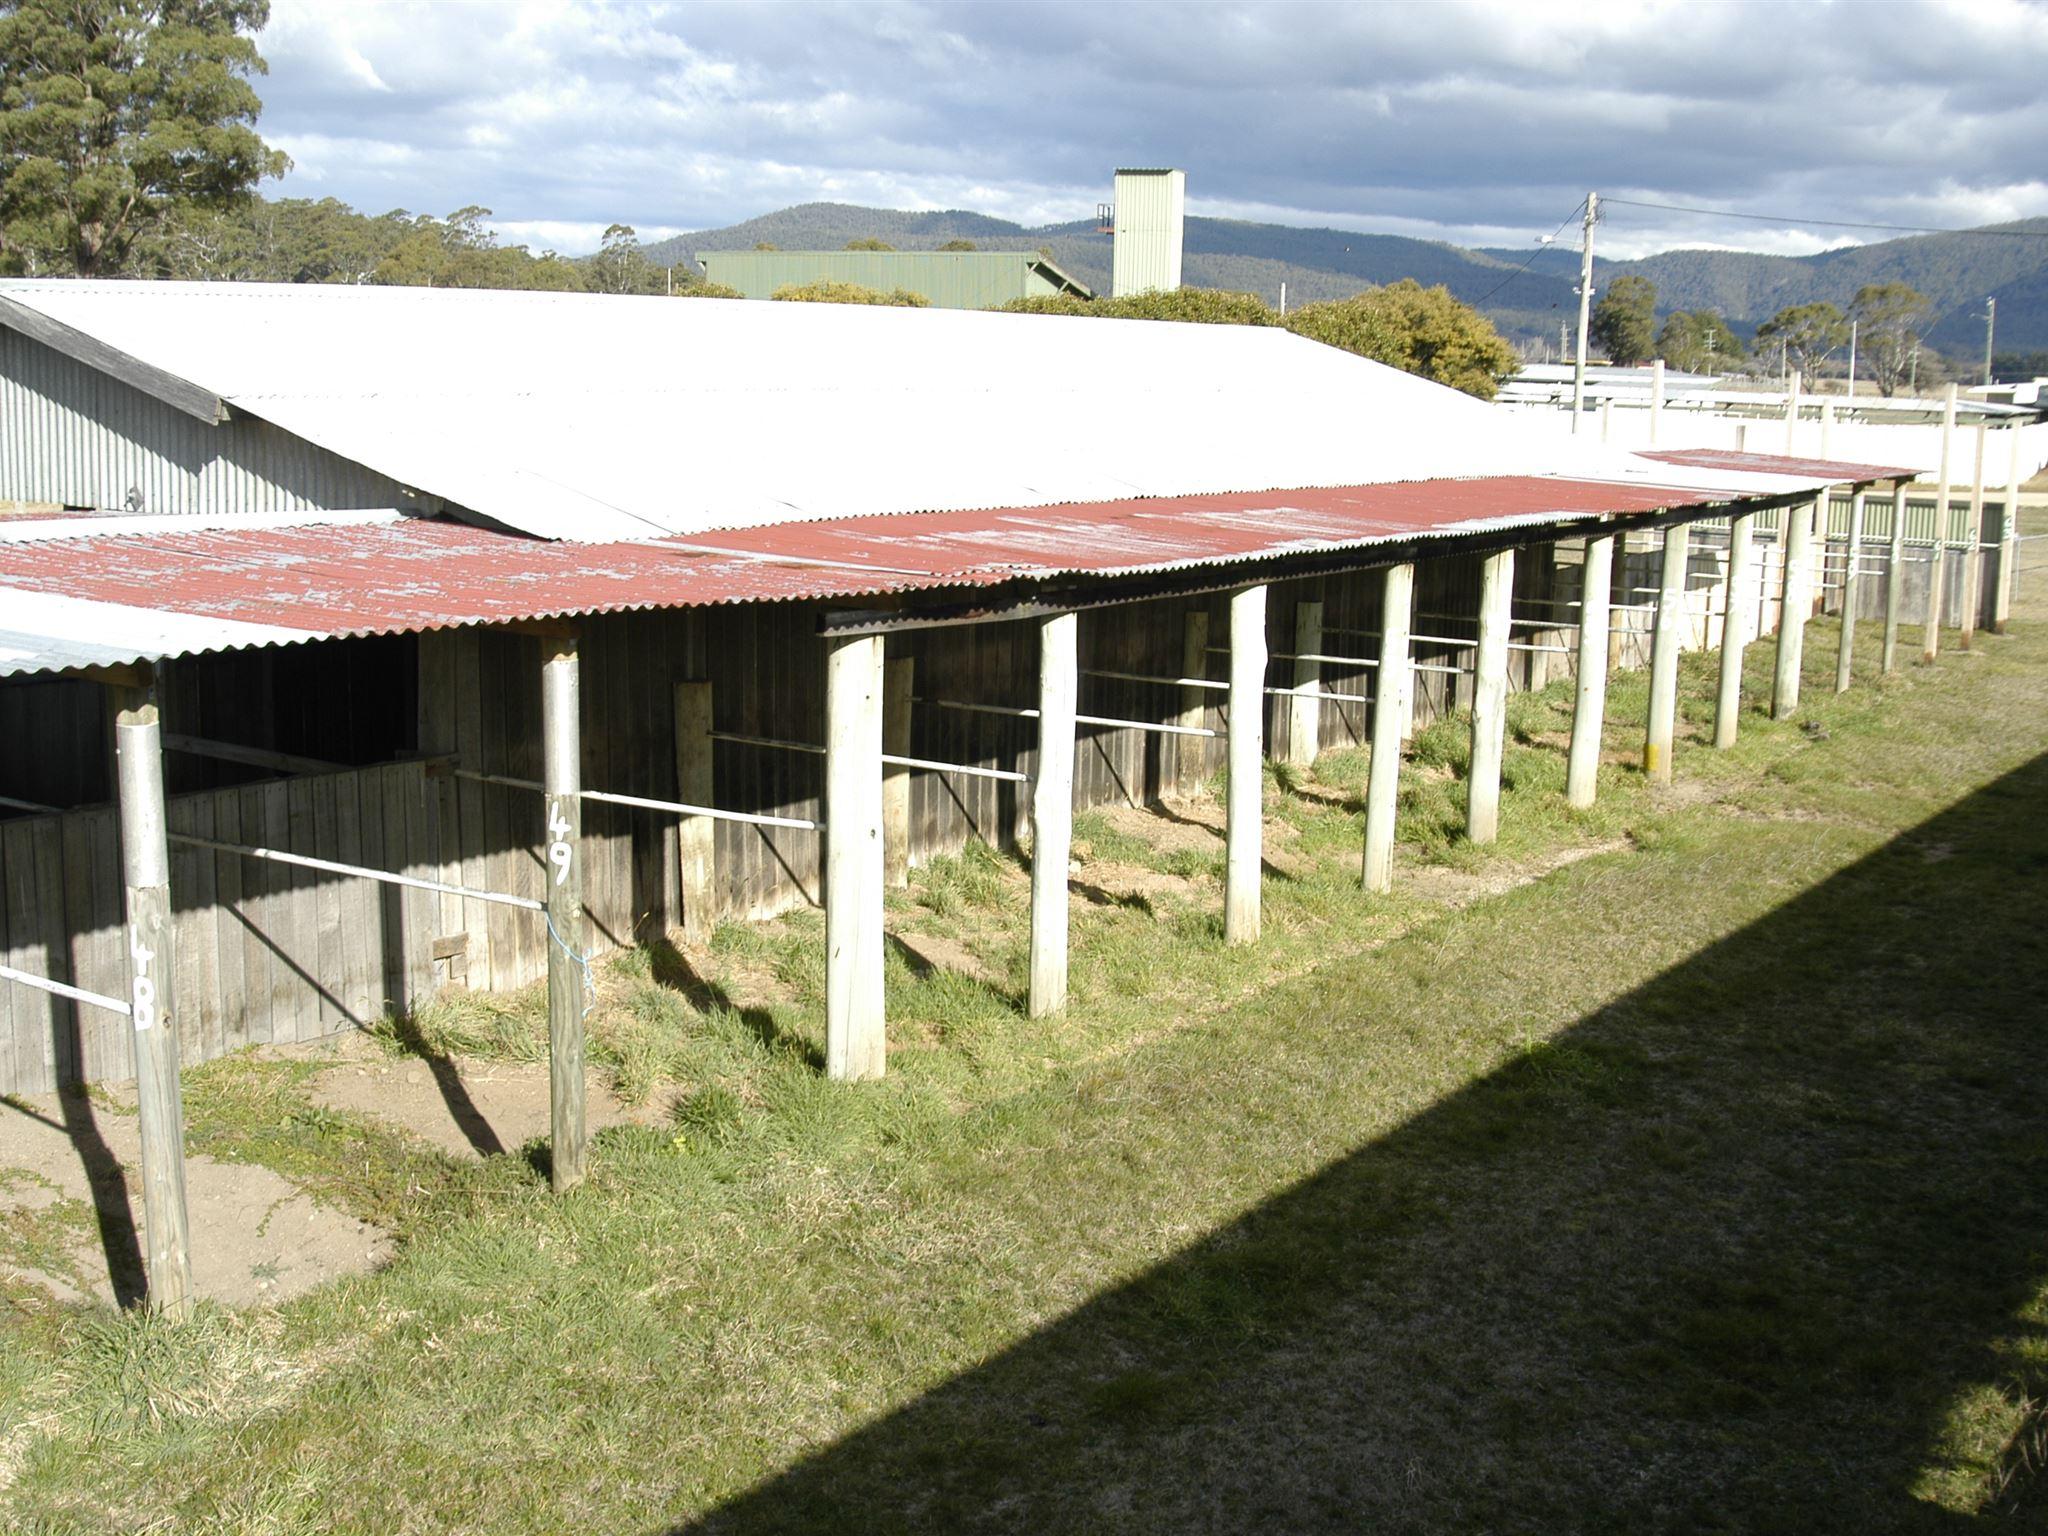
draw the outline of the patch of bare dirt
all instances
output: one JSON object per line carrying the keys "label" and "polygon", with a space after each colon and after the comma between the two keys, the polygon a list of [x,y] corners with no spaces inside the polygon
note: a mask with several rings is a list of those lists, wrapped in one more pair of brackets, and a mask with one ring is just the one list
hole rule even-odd
{"label": "patch of bare dirt", "polygon": [[1096,811],[1116,832],[1141,839],[1164,854],[1191,850],[1211,854],[1222,846],[1226,817],[1225,807],[1210,798],[1172,802],[1166,809],[1136,809],[1123,804]]}
{"label": "patch of bare dirt", "polygon": [[1084,865],[1075,879],[1075,890],[1085,898],[1108,899],[1114,902],[1131,904],[1150,903],[1153,898],[1164,895],[1184,895],[1191,890],[1193,883],[1182,877],[1143,866],[1108,860],[1091,860]]}
{"label": "patch of bare dirt", "polygon": [[[27,1176],[0,1181],[0,1224],[12,1229],[21,1217],[66,1199],[84,1202],[95,1213],[48,1269],[17,1261],[8,1266],[65,1301],[95,1299],[110,1304],[139,1292],[142,1203],[135,1117],[77,1094],[17,1097],[0,1103],[0,1168]],[[235,1306],[280,1302],[341,1275],[364,1272],[387,1262],[393,1249],[387,1233],[317,1202],[272,1170],[190,1155],[185,1166],[194,1287],[199,1295]]]}
{"label": "patch of bare dirt", "polygon": [[1516,861],[1494,860],[1478,871],[1406,862],[1398,883],[1404,892],[1415,894],[1455,909],[1539,880],[1561,868],[1604,853],[1618,851],[1628,846],[1625,840],[1617,839],[1555,850],[1535,858]]}
{"label": "patch of bare dirt", "polygon": [[910,930],[891,930],[891,936],[910,957],[914,966],[934,971],[956,972],[986,983],[993,983],[997,978],[969,945],[956,938]]}
{"label": "patch of bare dirt", "polygon": [[1720,790],[1707,782],[1680,776],[1667,784],[1654,784],[1650,786],[1650,792],[1654,803],[1661,809],[1688,808],[1699,806],[1719,804],[1723,798]]}
{"label": "patch of bare dirt", "polygon": [[[550,1084],[547,1064],[491,1062],[449,1057],[428,1060],[400,1057],[342,1061],[313,1080],[310,1097],[321,1107],[376,1117],[458,1156],[486,1156],[509,1152],[549,1133]],[[586,1126],[591,1133],[618,1123],[655,1124],[664,1118],[667,1106],[658,1100],[642,1105],[626,1105],[594,1080],[586,1088]]]}

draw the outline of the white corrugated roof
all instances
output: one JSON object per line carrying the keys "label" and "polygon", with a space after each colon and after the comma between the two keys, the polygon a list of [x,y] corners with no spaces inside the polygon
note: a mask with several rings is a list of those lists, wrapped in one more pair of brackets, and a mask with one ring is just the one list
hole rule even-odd
{"label": "white corrugated roof", "polygon": [[117,665],[163,656],[242,648],[323,638],[318,631],[245,622],[213,615],[184,613],[11,588],[5,589],[4,615],[0,615],[0,675]]}
{"label": "white corrugated roof", "polygon": [[0,280],[0,324],[10,303],[431,496],[541,537],[606,541],[829,517],[1501,475],[1551,474],[1765,494],[1813,483],[1681,469],[1558,436],[1456,392],[1275,329],[811,304],[363,287]]}

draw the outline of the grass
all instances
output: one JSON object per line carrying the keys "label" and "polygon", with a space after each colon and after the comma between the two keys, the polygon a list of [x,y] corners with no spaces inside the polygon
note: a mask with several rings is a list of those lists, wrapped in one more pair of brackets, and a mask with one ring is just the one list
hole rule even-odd
{"label": "grass", "polygon": [[[398,1235],[394,1264],[271,1310],[203,1309],[190,1325],[18,1303],[0,1325],[0,1525],[38,1531],[1059,1529],[1944,1530],[1999,1517],[2039,1520],[2048,1427],[2048,1130],[2037,989],[2048,866],[2048,607],[2029,606],[2014,634],[1834,698],[1831,625],[1809,632],[1807,708],[1790,723],[1748,715],[1736,750],[1708,751],[1712,656],[1686,658],[1676,791],[1654,792],[1624,761],[1640,738],[1644,679],[1617,676],[1598,807],[1562,806],[1563,690],[1513,699],[1500,845],[1462,842],[1461,723],[1424,728],[1404,776],[1397,894],[1367,901],[1356,890],[1364,753],[1269,777],[1265,941],[1251,950],[1220,945],[1220,863],[1196,833],[1107,811],[1080,818],[1071,1013],[1039,1022],[1020,1014],[1028,885],[1020,861],[980,845],[920,871],[890,902],[891,1077],[853,1088],[820,1077],[821,930],[813,915],[720,930],[704,955],[642,949],[604,966],[589,1055],[620,1091],[666,1105],[666,1123],[600,1133],[588,1186],[557,1201],[527,1156],[454,1160],[370,1119],[313,1108],[308,1063],[231,1057],[187,1075],[194,1150],[257,1161]],[[389,1030],[392,1050],[536,1060],[546,1025],[532,998],[452,1003]],[[1768,692],[1769,646],[1753,652],[1750,697]]]}

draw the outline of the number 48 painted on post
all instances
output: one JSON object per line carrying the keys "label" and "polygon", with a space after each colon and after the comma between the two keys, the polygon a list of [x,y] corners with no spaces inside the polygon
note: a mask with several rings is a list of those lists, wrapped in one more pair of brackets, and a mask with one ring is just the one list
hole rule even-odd
{"label": "number 48 painted on post", "polygon": [[555,869],[554,883],[560,885],[565,882],[573,857],[572,846],[567,839],[571,827],[561,813],[559,800],[551,798],[548,802],[547,827],[552,839],[548,851],[548,859]]}

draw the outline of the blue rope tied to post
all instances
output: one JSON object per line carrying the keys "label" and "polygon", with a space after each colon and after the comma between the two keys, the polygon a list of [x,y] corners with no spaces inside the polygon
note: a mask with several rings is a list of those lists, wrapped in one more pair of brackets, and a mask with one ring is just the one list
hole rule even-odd
{"label": "blue rope tied to post", "polygon": [[542,914],[551,939],[578,967],[582,984],[579,1018],[586,1018],[591,1009],[595,987],[590,973],[589,956],[577,951],[564,937],[556,927],[552,914],[543,907]]}

